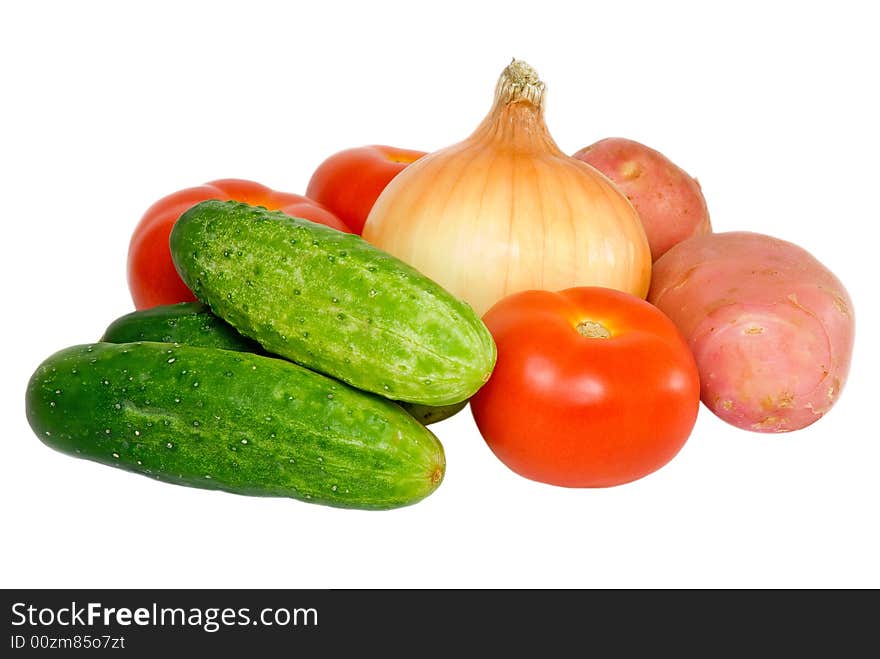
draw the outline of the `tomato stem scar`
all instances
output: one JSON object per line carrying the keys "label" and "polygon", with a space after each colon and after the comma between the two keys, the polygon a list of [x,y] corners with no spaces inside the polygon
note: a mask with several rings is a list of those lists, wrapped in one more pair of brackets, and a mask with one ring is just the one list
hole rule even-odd
{"label": "tomato stem scar", "polygon": [[575,326],[580,335],[589,338],[602,338],[604,339],[612,337],[610,331],[600,323],[586,320],[580,322]]}

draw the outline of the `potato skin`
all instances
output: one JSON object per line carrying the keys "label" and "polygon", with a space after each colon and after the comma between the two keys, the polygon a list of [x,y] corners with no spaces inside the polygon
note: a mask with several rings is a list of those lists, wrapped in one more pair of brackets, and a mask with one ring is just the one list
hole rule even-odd
{"label": "potato skin", "polygon": [[573,156],[591,165],[613,181],[617,187],[630,201],[640,217],[648,239],[654,262],[674,245],[692,236],[707,233],[712,229],[707,205],[698,181],[659,152],[638,142],[623,138],[612,137],[601,140],[576,152]]}
{"label": "potato skin", "polygon": [[697,362],[701,381],[701,401],[719,417],[737,427],[760,432],[788,432],[808,426],[827,412],[837,400],[848,375],[854,339],[854,313],[850,296],[836,276],[805,250],[787,241],[753,232],[728,232],[696,236],[673,247],[655,263],[648,300],[669,316],[686,338]]}

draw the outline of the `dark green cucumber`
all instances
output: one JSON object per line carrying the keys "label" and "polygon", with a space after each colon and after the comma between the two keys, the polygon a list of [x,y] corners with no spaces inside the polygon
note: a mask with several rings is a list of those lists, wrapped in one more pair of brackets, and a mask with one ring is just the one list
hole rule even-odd
{"label": "dark green cucumber", "polygon": [[[129,313],[113,321],[104,333],[101,342],[124,343],[139,341],[149,341],[190,345],[262,353],[262,348],[255,342],[243,336],[227,323],[212,313],[206,305],[198,302],[189,302],[170,305],[164,305]],[[411,403],[400,403],[405,410],[425,426],[448,418],[463,409],[467,401],[462,402],[444,406],[430,406]]]}
{"label": "dark green cucumber", "polygon": [[496,357],[495,343],[484,324],[469,306],[408,265],[365,242],[362,238],[307,221],[237,202],[205,201],[189,209],[175,224],[170,237],[171,254],[178,272],[198,298],[243,334],[259,342],[267,350],[360,388],[392,399],[435,406],[458,403],[470,397],[490,376]]}
{"label": "dark green cucumber", "polygon": [[442,480],[446,464],[442,447],[433,434],[395,404],[283,360],[250,353],[211,348],[144,342],[123,344],[100,343],[70,347],[49,357],[33,374],[26,393],[26,413],[32,428],[42,441],[59,451],[178,484],[250,495],[281,496],[340,507],[384,509],[412,504],[433,492]]}
{"label": "dark green cucumber", "polygon": [[109,325],[100,341],[114,343],[125,343],[141,341],[150,341],[168,343],[178,343],[195,346],[220,348],[259,353],[263,353],[261,346],[254,341],[243,336],[230,325],[212,313],[207,306],[199,302],[186,302],[177,304],[157,306],[149,309],[135,311],[118,318]]}
{"label": "dark green cucumber", "polygon": [[431,406],[412,403],[400,403],[403,408],[418,421],[424,425],[429,425],[446,419],[458,413],[467,405],[468,401],[466,400],[454,404],[442,406]]}

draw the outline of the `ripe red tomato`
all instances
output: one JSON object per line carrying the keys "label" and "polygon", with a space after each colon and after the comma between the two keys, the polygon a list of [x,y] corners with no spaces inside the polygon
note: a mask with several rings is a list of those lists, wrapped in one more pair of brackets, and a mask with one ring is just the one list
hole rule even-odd
{"label": "ripe red tomato", "polygon": [[211,199],[222,200],[234,200],[275,210],[323,224],[350,233],[350,229],[331,212],[316,202],[296,194],[275,191],[256,182],[239,179],[221,179],[197,187],[189,188],[170,194],[153,204],[142,217],[131,238],[128,256],[128,281],[131,294],[137,310],[160,305],[195,300],[194,296],[178,275],[171,259],[169,241],[171,229],[181,214],[199,202]]}
{"label": "ripe red tomato", "polygon": [[534,480],[567,487],[607,487],[632,481],[658,470],[676,455],[689,436],[697,418],[700,390],[698,373],[693,356],[674,324],[659,310],[640,298],[608,288],[580,287],[557,292],[529,291],[505,297],[490,309],[483,319],[495,339],[498,355],[495,369],[488,383],[470,400],[477,427],[496,456],[516,473]]}
{"label": "ripe red tomato", "polygon": [[361,234],[368,215],[375,201],[390,181],[408,165],[426,154],[424,152],[379,145],[375,145],[344,150],[331,156],[319,165],[308,184],[306,195],[322,204],[332,211],[356,233]]}

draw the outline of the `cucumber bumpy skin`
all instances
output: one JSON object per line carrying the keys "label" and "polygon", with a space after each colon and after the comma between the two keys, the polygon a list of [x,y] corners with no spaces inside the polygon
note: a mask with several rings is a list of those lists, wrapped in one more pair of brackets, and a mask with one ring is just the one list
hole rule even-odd
{"label": "cucumber bumpy skin", "polygon": [[170,238],[171,255],[181,277],[201,301],[243,334],[259,342],[268,351],[389,399],[435,406],[448,405],[466,400],[487,381],[495,364],[496,350],[492,336],[471,307],[408,265],[355,236],[302,219],[237,202],[203,201],[185,212],[174,225]]}
{"label": "cucumber bumpy skin", "polygon": [[113,343],[127,343],[140,341],[185,344],[185,345],[220,348],[265,354],[260,345],[256,342],[243,336],[227,323],[213,314],[207,306],[199,302],[184,302],[175,304],[157,306],[147,309],[134,311],[119,317],[109,325],[99,341]]}
{"label": "cucumber bumpy skin", "polygon": [[281,359],[220,349],[146,342],[123,344],[101,343],[69,347],[49,357],[37,369],[28,384],[25,407],[31,428],[44,443],[61,452],[146,475],[165,482],[248,495],[288,497],[332,506],[368,509],[387,509],[416,503],[439,487],[446,467],[443,449],[436,437],[397,405]]}
{"label": "cucumber bumpy skin", "polygon": [[[100,340],[104,342],[119,343],[146,341],[181,344],[235,350],[265,354],[259,344],[243,336],[227,323],[212,313],[207,306],[199,302],[186,302],[170,305],[162,305],[129,313],[114,320],[108,327]],[[453,416],[465,407],[467,401],[444,406],[431,406],[397,401],[406,411],[424,425],[432,424]]]}

